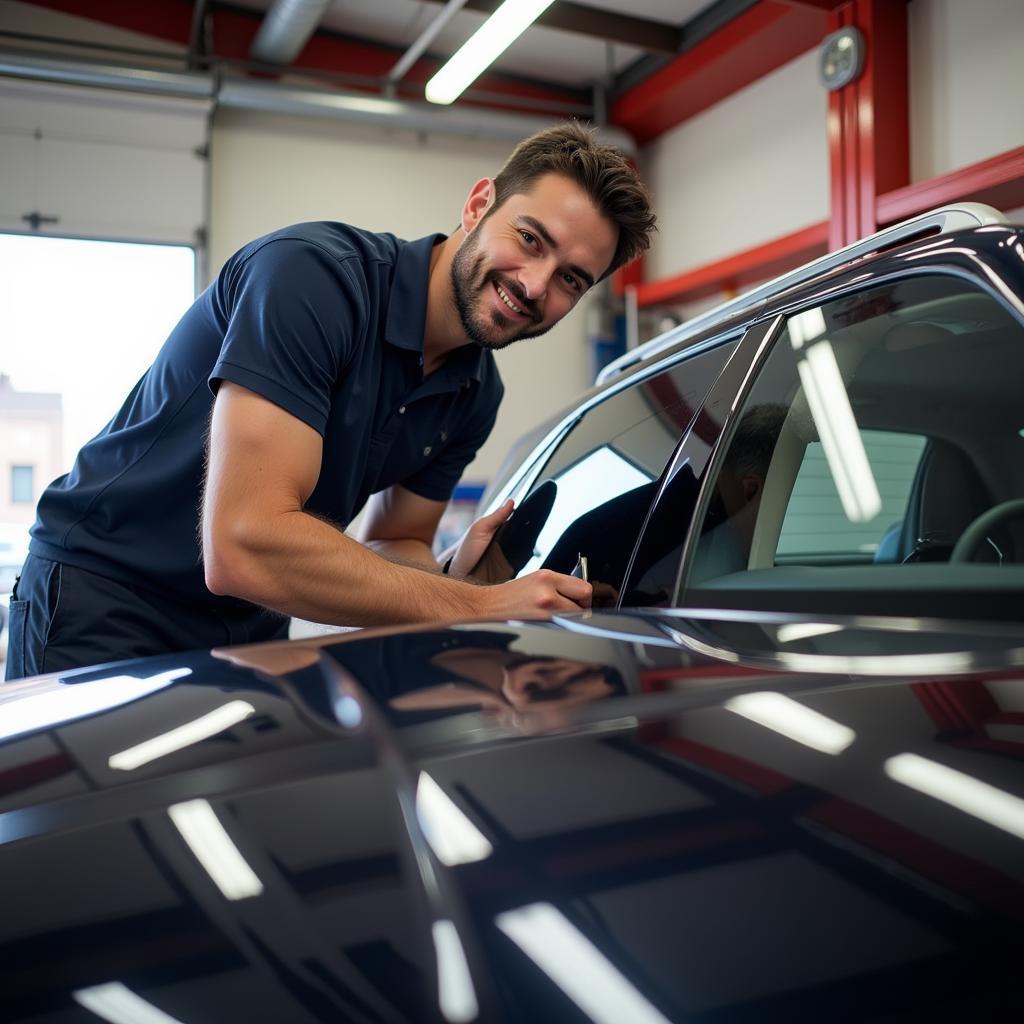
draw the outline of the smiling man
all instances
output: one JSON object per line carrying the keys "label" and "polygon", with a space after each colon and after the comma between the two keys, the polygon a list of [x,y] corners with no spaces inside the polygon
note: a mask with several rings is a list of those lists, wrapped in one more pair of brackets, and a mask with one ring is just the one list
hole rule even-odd
{"label": "smiling man", "polygon": [[[466,580],[510,504],[471,527],[445,576],[430,551],[440,516],[463,470],[491,431],[503,391],[491,351],[546,332],[567,314],[593,284],[647,248],[654,223],[648,195],[623,157],[571,122],[522,141],[498,175],[475,183],[454,232],[409,242],[330,221],[296,225],[255,240],[235,254],[183,318],[113,420],[81,451],[71,472],[53,483],[41,498],[28,559],[12,600],[8,678],[122,658],[282,637],[290,615],[343,626],[414,622],[472,617],[521,617],[589,606],[590,584],[546,570],[490,587]],[[368,501],[360,542],[346,536],[343,529]]]}

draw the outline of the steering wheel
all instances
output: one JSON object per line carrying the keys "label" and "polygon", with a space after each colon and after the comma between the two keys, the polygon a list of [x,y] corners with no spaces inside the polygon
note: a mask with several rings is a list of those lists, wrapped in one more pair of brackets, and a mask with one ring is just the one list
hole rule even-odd
{"label": "steering wheel", "polygon": [[976,517],[967,527],[957,541],[949,557],[949,563],[970,561],[983,540],[999,527],[1012,520],[1024,517],[1024,499],[1013,499],[998,504]]}

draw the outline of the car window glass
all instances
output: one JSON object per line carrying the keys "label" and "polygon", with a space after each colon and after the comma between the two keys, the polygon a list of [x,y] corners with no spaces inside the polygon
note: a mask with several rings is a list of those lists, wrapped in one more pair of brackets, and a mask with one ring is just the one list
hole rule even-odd
{"label": "car window glass", "polygon": [[820,441],[811,441],[806,446],[783,519],[776,555],[776,564],[797,563],[808,558],[841,563],[863,561],[867,555],[877,561],[893,561],[898,550],[894,541],[904,520],[914,478],[927,441],[923,436],[892,431],[861,430],[860,437],[877,482],[882,511],[866,522],[851,522],[846,515],[830,474],[827,459]]}
{"label": "car window glass", "polygon": [[508,523],[500,531],[484,561],[501,564],[501,571],[489,578],[510,578],[542,568],[568,573],[574,569],[581,554],[588,556],[589,578],[598,585],[600,603],[614,604],[632,550],[664,469],[684,430],[690,425],[705,396],[736,344],[733,339],[684,358],[667,370],[625,388],[586,412],[554,451]]}
{"label": "car window glass", "polygon": [[716,591],[802,594],[809,610],[821,589],[855,594],[867,588],[904,587],[914,590],[1024,586],[1024,390],[1024,342],[1021,325],[993,298],[958,279],[934,275],[887,284],[790,317],[736,417],[703,494],[699,533],[689,547],[678,603],[714,601]]}

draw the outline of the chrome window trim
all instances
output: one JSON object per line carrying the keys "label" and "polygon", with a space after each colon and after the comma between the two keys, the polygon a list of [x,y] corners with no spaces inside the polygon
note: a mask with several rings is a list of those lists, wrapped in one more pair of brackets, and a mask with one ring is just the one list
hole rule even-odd
{"label": "chrome window trim", "polygon": [[763,307],[774,295],[857,259],[894,246],[932,228],[937,228],[940,235],[968,228],[1008,224],[1007,219],[1000,211],[986,204],[966,202],[953,204],[930,211],[884,229],[850,245],[823,256],[775,278],[722,304],[626,353],[602,369],[597,376],[596,383],[602,384],[628,368],[656,356],[672,345],[684,341],[715,323],[758,302]]}

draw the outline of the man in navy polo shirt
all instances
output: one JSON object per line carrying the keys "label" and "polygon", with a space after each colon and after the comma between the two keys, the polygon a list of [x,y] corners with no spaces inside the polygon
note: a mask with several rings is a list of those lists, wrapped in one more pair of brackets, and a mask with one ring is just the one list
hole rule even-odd
{"label": "man in navy polo shirt", "polygon": [[[493,425],[503,390],[491,353],[515,341],[540,335],[560,320],[593,284],[646,248],[654,220],[646,192],[625,160],[577,125],[565,124],[524,140],[495,179],[482,179],[471,189],[456,232],[408,242],[333,222],[303,223],[260,238],[234,254],[182,319],[112,421],[80,451],[72,471],[51,484],[40,500],[29,556],[11,602],[8,678],[131,657],[284,637],[289,615],[344,626],[470,618],[520,617],[589,606],[589,583],[546,571],[488,587],[467,578],[511,504],[473,525],[445,576],[430,554],[435,529],[455,484]],[[360,544],[342,530],[367,501]]]}

